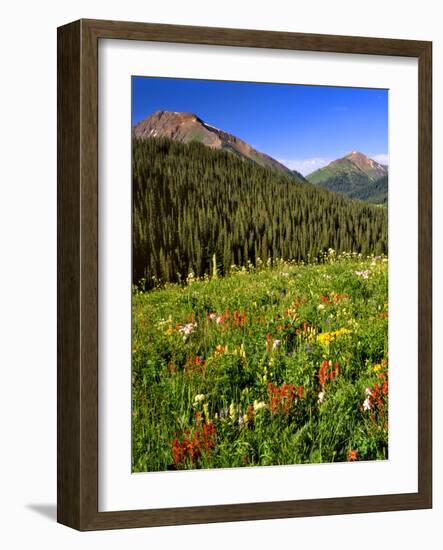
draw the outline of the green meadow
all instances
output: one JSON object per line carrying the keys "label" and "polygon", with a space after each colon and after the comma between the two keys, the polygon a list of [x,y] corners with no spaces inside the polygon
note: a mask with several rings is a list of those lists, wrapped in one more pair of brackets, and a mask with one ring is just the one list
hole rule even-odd
{"label": "green meadow", "polygon": [[133,289],[133,333],[132,406],[133,472],[204,468],[237,467],[386,459],[388,451],[388,261],[385,256],[366,256],[355,253],[337,253],[330,249],[320,260],[310,263],[260,259],[241,268],[231,267],[228,274],[220,277],[215,256],[210,274],[200,277],[190,274],[185,282],[165,284],[145,291],[139,286]]}

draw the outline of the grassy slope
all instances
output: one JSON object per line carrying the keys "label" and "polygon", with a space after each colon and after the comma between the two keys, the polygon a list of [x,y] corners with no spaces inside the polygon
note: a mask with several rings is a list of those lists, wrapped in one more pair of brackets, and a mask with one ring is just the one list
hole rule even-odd
{"label": "grassy slope", "polygon": [[[379,459],[387,457],[387,396],[369,411],[362,410],[366,387],[374,387],[386,366],[383,362],[387,357],[387,264],[385,260],[362,259],[355,256],[337,260],[333,254],[325,264],[299,266],[285,262],[272,268],[239,271],[225,278],[197,281],[187,286],[170,285],[163,289],[133,295],[133,471],[154,471],[172,468],[215,467],[345,461],[350,450],[356,450],[360,459]],[[181,448],[200,434],[200,443],[207,426],[215,431],[201,445],[202,451],[191,460],[189,451],[174,462],[173,441]],[[339,364],[338,374],[324,383],[324,400],[321,404],[319,369],[323,361]],[[279,388],[303,387],[302,398],[270,392],[269,383]],[[183,334],[187,324],[191,334]]]}
{"label": "grassy slope", "polygon": [[344,160],[339,162],[337,161],[331,163],[324,167],[313,172],[307,176],[308,181],[315,184],[322,184],[331,178],[338,176],[346,175],[355,177],[360,176],[366,176],[368,181],[370,177],[351,162]]}

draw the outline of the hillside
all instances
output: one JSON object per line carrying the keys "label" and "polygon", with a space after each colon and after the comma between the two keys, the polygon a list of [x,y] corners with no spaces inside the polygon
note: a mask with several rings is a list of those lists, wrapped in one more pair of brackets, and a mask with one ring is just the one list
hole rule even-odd
{"label": "hillside", "polygon": [[133,281],[136,285],[144,277],[148,288],[160,282],[185,280],[192,271],[197,278],[212,272],[214,254],[219,274],[228,274],[232,264],[241,266],[283,258],[289,260],[303,260],[317,257],[330,247],[336,250],[379,254],[387,252],[387,214],[386,210],[328,192],[313,185],[297,183],[292,176],[281,174],[270,168],[264,168],[253,162],[247,162],[225,150],[217,150],[193,141],[187,144],[164,138],[148,139],[134,139],[133,148]]}
{"label": "hillside", "polygon": [[292,176],[296,181],[304,182],[305,178],[297,172],[291,170],[272,157],[255,149],[249,144],[237,137],[205,122],[194,113],[165,111],[157,111],[137,124],[133,129],[135,137],[140,139],[157,138],[168,138],[181,143],[199,142],[212,149],[228,151],[241,158],[252,161],[261,166],[271,168],[277,172]]}
{"label": "hillside", "polygon": [[380,178],[374,182],[370,185],[364,187],[356,191],[352,196],[357,199],[375,204],[387,206],[388,202],[388,177],[387,175]]}
{"label": "hillside", "polygon": [[308,175],[305,179],[314,184],[323,187],[331,191],[347,195],[352,198],[358,199],[377,204],[386,204],[388,193],[388,170],[386,166],[380,164],[361,153],[354,151],[344,157],[336,160],[324,167]]}

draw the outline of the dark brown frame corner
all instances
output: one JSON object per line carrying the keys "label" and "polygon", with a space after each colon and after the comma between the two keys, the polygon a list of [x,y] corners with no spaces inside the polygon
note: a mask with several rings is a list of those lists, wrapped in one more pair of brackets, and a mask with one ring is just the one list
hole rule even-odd
{"label": "dark brown frame corner", "polygon": [[[58,28],[58,395],[58,522],[80,530],[91,530],[338,514],[428,508],[432,507],[432,366],[431,362],[432,342],[432,171],[432,42],[324,35],[89,20],[80,20]],[[418,493],[258,503],[110,512],[98,512],[98,315],[97,311],[98,205],[97,165],[98,161],[98,41],[103,38],[312,51],[413,57],[418,58],[419,114],[418,214],[419,218],[419,275],[418,440]]]}

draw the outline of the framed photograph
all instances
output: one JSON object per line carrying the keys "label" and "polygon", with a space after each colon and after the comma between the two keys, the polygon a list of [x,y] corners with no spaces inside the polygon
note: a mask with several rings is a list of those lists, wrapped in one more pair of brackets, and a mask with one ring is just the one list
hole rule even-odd
{"label": "framed photograph", "polygon": [[92,530],[428,508],[432,507],[432,373],[431,369],[432,275],[432,47],[431,42],[89,20],[81,20],[58,28],[58,522],[80,530]]}

